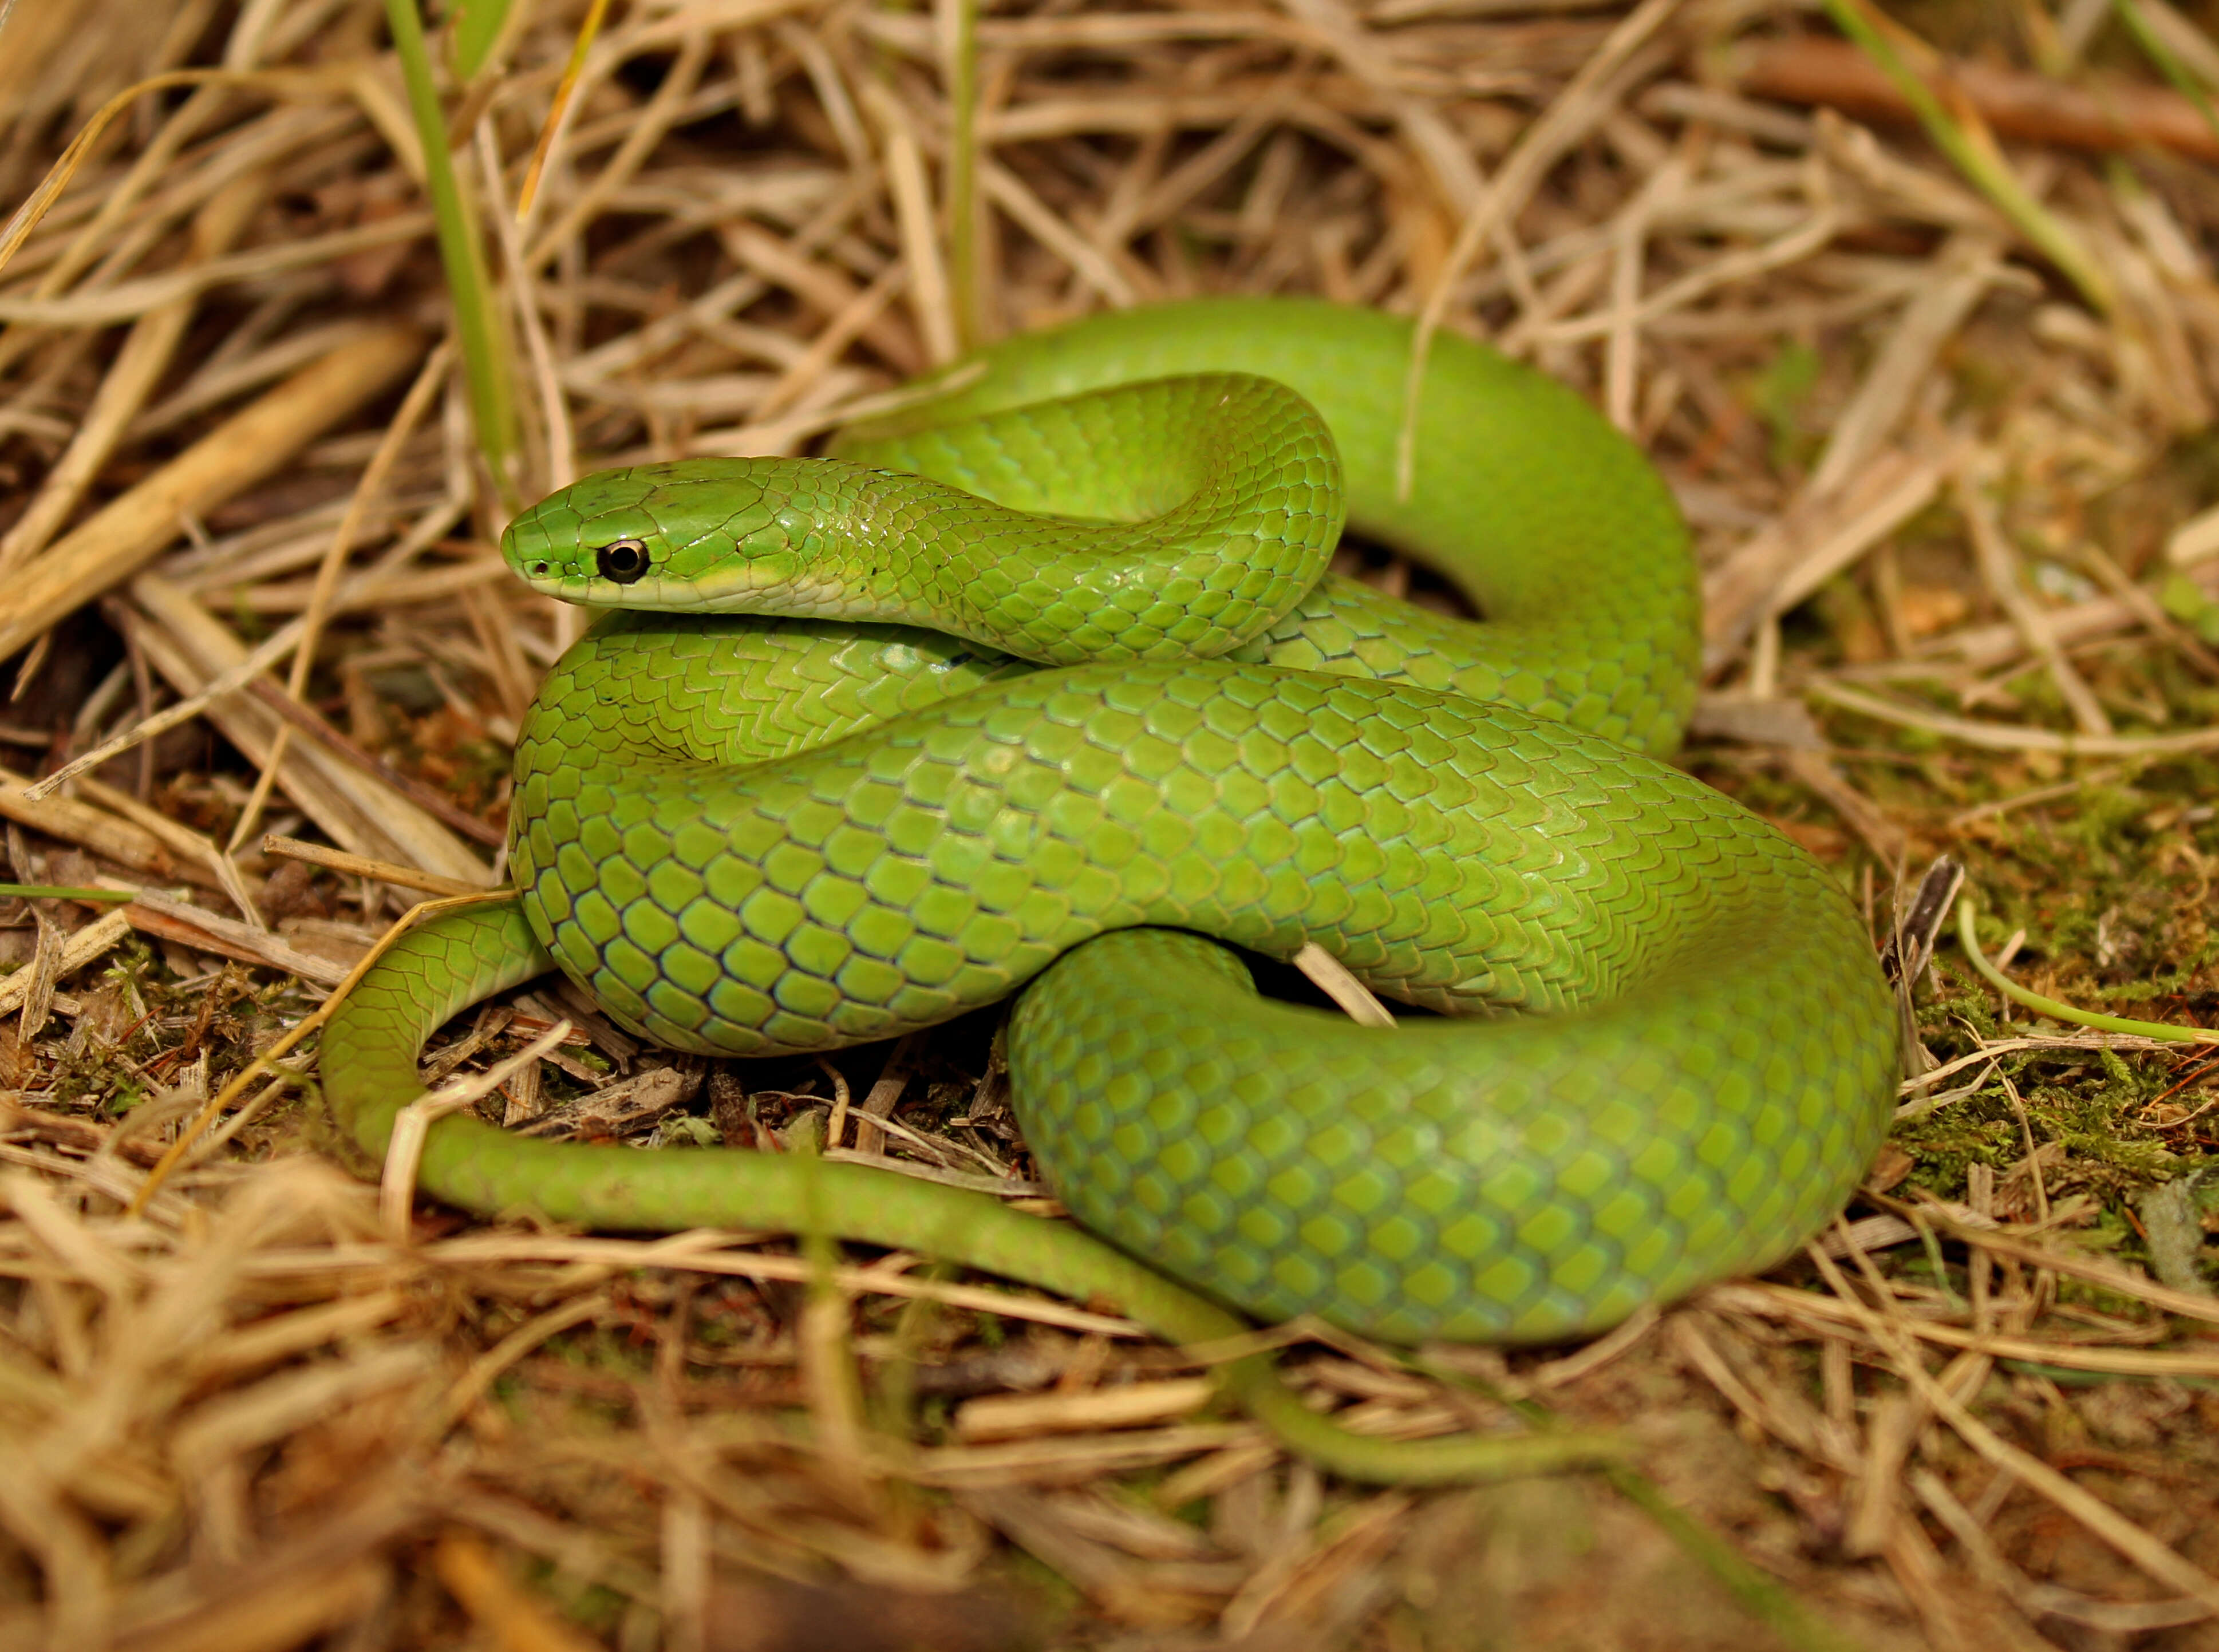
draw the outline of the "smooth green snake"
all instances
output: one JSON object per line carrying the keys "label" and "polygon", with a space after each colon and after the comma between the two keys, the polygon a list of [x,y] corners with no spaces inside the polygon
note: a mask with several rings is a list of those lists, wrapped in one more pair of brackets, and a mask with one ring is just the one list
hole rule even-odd
{"label": "smooth green snake", "polygon": [[[383,957],[325,1033],[325,1094],[355,1140],[381,1152],[428,1031],[471,1001],[558,965],[620,1025],[678,1050],[745,1056],[887,1039],[1022,991],[1007,1031],[1013,1098],[1028,1146],[1085,1232],[865,1166],[736,1152],[643,1152],[525,1140],[462,1117],[433,1127],[420,1185],[458,1206],[618,1229],[807,1229],[925,1251],[1082,1297],[1107,1297],[1165,1336],[1193,1343],[1306,1313],[1381,1338],[1538,1342],[1573,1337],[1788,1252],[1837,1210],[1878,1146],[1894,1100],[1896,1022],[1865,928],[1830,874],[1773,828],[1669,764],[1694,696],[1698,599],[1687,536],[1665,487],[1635,449],[1569,389],[1459,338],[1435,339],[1422,381],[1414,487],[1399,497],[1393,463],[1412,345],[1408,322],[1311,301],[1220,299],[1112,314],[985,350],[906,410],[840,438],[835,460],[692,460],[593,475],[525,512],[504,537],[510,564],[540,591],[611,609],[545,680],[517,746],[510,864],[519,898],[420,928]],[[1231,1369],[1242,1402],[1315,1456],[1366,1477],[1436,1479],[1552,1462],[1553,1442],[1359,1442],[1303,1410],[1253,1358]],[[1284,960],[1308,941],[1418,1014],[1386,1030],[1256,996],[1234,947]],[[1347,522],[1434,565],[1486,616],[1451,619],[1321,571],[1339,537]]]}

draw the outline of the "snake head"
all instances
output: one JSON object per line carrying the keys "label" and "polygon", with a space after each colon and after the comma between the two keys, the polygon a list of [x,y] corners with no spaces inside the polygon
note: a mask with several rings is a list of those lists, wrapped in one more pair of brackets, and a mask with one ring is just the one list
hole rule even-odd
{"label": "snake head", "polygon": [[778,594],[793,588],[816,519],[806,506],[818,489],[811,484],[822,461],[718,458],[667,463],[596,473],[548,497],[516,517],[502,536],[501,551],[513,571],[533,589],[562,600],[598,607],[761,612],[782,607]]}

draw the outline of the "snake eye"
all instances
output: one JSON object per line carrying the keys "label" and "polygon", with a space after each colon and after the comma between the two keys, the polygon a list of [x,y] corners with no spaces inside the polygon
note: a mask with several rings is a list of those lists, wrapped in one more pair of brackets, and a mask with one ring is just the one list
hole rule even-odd
{"label": "snake eye", "polygon": [[627,585],[637,581],[649,571],[650,565],[650,554],[643,542],[637,538],[626,537],[615,540],[599,548],[595,553],[596,567],[602,576],[618,584]]}

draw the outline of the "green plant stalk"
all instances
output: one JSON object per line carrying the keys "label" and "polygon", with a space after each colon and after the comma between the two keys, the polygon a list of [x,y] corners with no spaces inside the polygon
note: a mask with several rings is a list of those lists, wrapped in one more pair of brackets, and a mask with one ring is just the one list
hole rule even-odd
{"label": "green plant stalk", "polygon": [[2219,136],[2219,115],[2203,87],[2156,31],[2137,0],[2113,0],[2116,11],[2141,48],[2180,94],[2190,101],[2210,131]]}
{"label": "green plant stalk", "polygon": [[416,0],[385,0],[389,24],[424,155],[426,190],[433,209],[438,245],[449,285],[480,450],[493,481],[504,515],[512,515],[519,506],[515,471],[519,438],[507,360],[491,295],[478,230],[457,177]]}
{"label": "green plant stalk", "polygon": [[451,56],[457,78],[465,84],[475,80],[492,54],[515,8],[511,0],[462,0],[456,9],[451,42]]}
{"label": "green plant stalk", "polygon": [[959,349],[966,353],[981,343],[976,215],[977,137],[977,0],[946,0],[953,6],[955,26],[948,47],[948,93],[950,109],[950,131],[945,196],[948,217],[949,277]]}
{"label": "green plant stalk", "polygon": [[2116,293],[2108,276],[2073,233],[2032,196],[1992,148],[1976,139],[1946,108],[1924,80],[1909,67],[1860,0],[1825,0],[1826,9],[1841,30],[1872,59],[1908,102],[1933,142],[2016,228],[2064,274],[2093,309],[2108,315],[2116,307]]}
{"label": "green plant stalk", "polygon": [[1960,896],[1957,910],[1959,944],[1975,971],[2005,997],[2053,1019],[2102,1030],[2172,1041],[2202,1044],[2219,1043],[2219,1030],[2209,1030],[2117,1017],[2082,1009],[2030,991],[2009,979],[1987,959],[1978,945],[1973,926],[1973,903],[1968,891]]}

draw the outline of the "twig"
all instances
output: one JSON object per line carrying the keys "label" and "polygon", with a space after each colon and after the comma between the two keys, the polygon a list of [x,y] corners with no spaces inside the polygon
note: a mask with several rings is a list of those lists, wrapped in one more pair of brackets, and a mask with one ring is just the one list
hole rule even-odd
{"label": "twig", "polygon": [[265,835],[260,846],[264,854],[294,860],[349,874],[373,879],[395,885],[444,897],[481,896],[484,891],[454,879],[277,835]]}
{"label": "twig", "polygon": [[[2219,140],[2188,98],[2141,84],[2105,89],[2108,96],[2060,81],[1976,62],[1952,60],[1937,65],[1921,78],[1929,89],[1954,88],[1988,126],[2000,136],[2106,152],[2156,146],[2209,163],[2219,160]],[[1736,76],[1740,88],[1754,96],[1832,107],[1859,115],[1899,120],[1916,119],[1914,107],[1899,85],[1854,45],[1812,34],[1761,42]]]}

